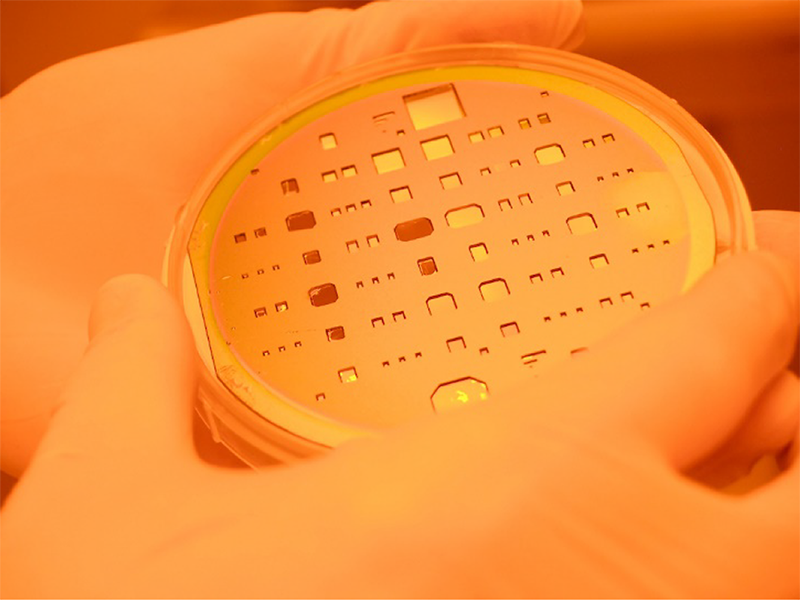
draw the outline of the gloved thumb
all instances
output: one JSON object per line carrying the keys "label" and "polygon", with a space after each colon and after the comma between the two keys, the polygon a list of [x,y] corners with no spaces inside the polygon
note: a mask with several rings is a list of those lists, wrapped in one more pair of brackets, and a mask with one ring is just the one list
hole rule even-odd
{"label": "gloved thumb", "polygon": [[112,461],[121,468],[133,463],[140,465],[154,465],[194,456],[191,428],[191,412],[196,390],[195,350],[188,326],[178,305],[163,287],[152,279],[137,274],[114,278],[102,287],[95,300],[90,319],[90,343],[80,365],[61,396],[58,410],[34,459],[34,463],[53,456],[84,460]]}

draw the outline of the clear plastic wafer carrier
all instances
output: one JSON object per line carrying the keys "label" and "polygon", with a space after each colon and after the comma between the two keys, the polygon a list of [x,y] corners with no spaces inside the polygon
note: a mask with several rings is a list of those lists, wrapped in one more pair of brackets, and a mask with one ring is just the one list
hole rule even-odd
{"label": "clear plastic wafer carrier", "polygon": [[491,400],[493,390],[529,378],[587,348],[626,322],[686,290],[719,259],[754,246],[749,204],[735,169],[709,134],[673,100],[634,77],[604,63],[561,51],[512,45],[468,45],[403,54],[344,71],[269,111],[226,153],[184,207],[170,241],[164,276],[188,315],[204,367],[198,408],[215,437],[251,465],[311,454],[421,417]]}

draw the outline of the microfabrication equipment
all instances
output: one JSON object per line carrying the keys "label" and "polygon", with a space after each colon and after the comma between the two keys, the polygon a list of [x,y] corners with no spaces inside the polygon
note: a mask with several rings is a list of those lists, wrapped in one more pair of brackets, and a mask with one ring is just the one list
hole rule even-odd
{"label": "microfabrication equipment", "polygon": [[229,150],[182,210],[167,252],[165,278],[187,312],[204,366],[198,410],[215,437],[251,465],[310,454],[429,415],[492,399],[492,391],[531,377],[585,349],[622,324],[687,289],[718,260],[753,246],[753,229],[746,195],[734,168],[709,134],[671,99],[632,76],[594,60],[556,50],[504,45],[471,45],[435,49],[395,56],[345,71],[271,110]]}

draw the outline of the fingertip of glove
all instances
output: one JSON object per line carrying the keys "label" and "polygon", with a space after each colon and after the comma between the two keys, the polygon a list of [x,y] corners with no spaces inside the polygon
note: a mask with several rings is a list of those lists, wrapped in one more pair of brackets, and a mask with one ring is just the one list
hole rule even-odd
{"label": "fingertip of glove", "polygon": [[175,311],[174,303],[165,288],[157,281],[144,275],[136,274],[128,274],[115,277],[107,282],[98,290],[92,307],[89,325],[90,340],[94,338],[103,331],[138,318],[167,313]]}
{"label": "fingertip of glove", "polygon": [[757,322],[763,333],[776,338],[794,339],[800,317],[800,274],[786,258],[765,250],[753,250],[733,256],[720,262],[705,279],[698,284],[698,292],[706,298],[707,304],[734,315]]}
{"label": "fingertip of glove", "polygon": [[[568,49],[574,48],[583,40],[583,8],[580,0],[416,0],[392,1],[369,3],[352,13],[355,18],[349,25],[371,30],[379,30],[385,41],[392,39],[397,51],[451,44],[503,42],[545,46]],[[379,21],[381,29],[375,28]]]}

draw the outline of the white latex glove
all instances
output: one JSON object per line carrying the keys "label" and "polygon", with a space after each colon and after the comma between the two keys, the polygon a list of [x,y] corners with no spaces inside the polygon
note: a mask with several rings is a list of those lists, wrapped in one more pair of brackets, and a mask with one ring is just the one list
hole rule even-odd
{"label": "white latex glove", "polygon": [[1,329],[2,470],[20,475],[46,429],[62,388],[86,345],[85,324],[95,291],[112,276],[133,272],[158,278],[167,239],[179,208],[225,148],[252,122],[291,94],[340,69],[396,52],[452,43],[504,41],[568,48],[579,39],[581,8],[579,1],[424,1],[372,3],[356,10],[320,10],[305,14],[267,14],[68,60],[35,76],[2,99],[0,152],[2,217],[1,243],[3,304]]}
{"label": "white latex glove", "polygon": [[319,459],[262,472],[218,469],[195,456],[188,422],[196,388],[193,343],[180,309],[157,283],[138,276],[116,279],[102,289],[91,317],[91,344],[32,463],[8,501],[2,515],[2,594],[6,597],[477,597],[797,597],[800,559],[800,471],[797,460],[773,482],[744,496],[727,496],[688,480],[681,472],[725,447],[766,406],[790,407],[788,416],[763,433],[757,448],[780,447],[797,438],[798,379],[784,370],[797,339],[798,275],[772,254],[758,252],[732,258],[713,270],[687,295],[651,313],[585,354],[520,389],[495,396],[491,402],[419,422],[375,440],[355,442]]}
{"label": "white latex glove", "polygon": [[[3,460],[16,454],[21,469],[47,426],[53,406],[61,406],[35,459],[2,513],[2,596],[512,596],[797,596],[800,528],[797,459],[774,483],[740,498],[725,497],[689,481],[681,474],[717,460],[737,467],[796,440],[798,381],[784,369],[797,339],[797,272],[766,253],[739,257],[715,269],[691,294],[651,314],[546,378],[454,415],[429,419],[375,441],[354,443],[320,460],[261,473],[214,469],[196,458],[189,425],[195,378],[192,342],[180,311],[158,285],[140,277],[117,279],[102,290],[92,314],[90,348],[58,400],[71,339],[76,350],[81,307],[98,281],[125,268],[156,273],[175,209],[214,156],[202,144],[217,150],[266,107],[258,104],[265,80],[283,68],[289,45],[319,44],[306,68],[311,73],[323,56],[340,56],[359,33],[379,48],[396,37],[432,43],[445,21],[473,42],[478,30],[529,36],[522,14],[531,4],[462,4],[463,18],[456,19],[452,3],[378,5],[347,17],[328,11],[294,19],[309,26],[307,39],[279,20],[265,42],[267,16],[80,59],[43,74],[3,101]],[[762,244],[790,248],[796,262],[797,217],[759,215]],[[383,29],[351,25],[380,11],[411,11],[413,19],[383,12]],[[244,101],[235,91],[251,78],[265,77]],[[219,59],[234,47],[248,68]],[[6,423],[8,389],[15,409],[28,410]],[[252,49],[273,43],[275,55],[254,58]],[[21,443],[6,452],[7,430]],[[186,63],[186,82],[176,78],[176,65]],[[45,234],[36,242],[25,236],[37,227]],[[107,95],[103,101],[87,97],[88,90]],[[254,69],[270,60],[275,72]],[[27,416],[36,427],[20,432]],[[215,44],[213,57],[199,49]],[[223,76],[231,89],[218,89]]]}

